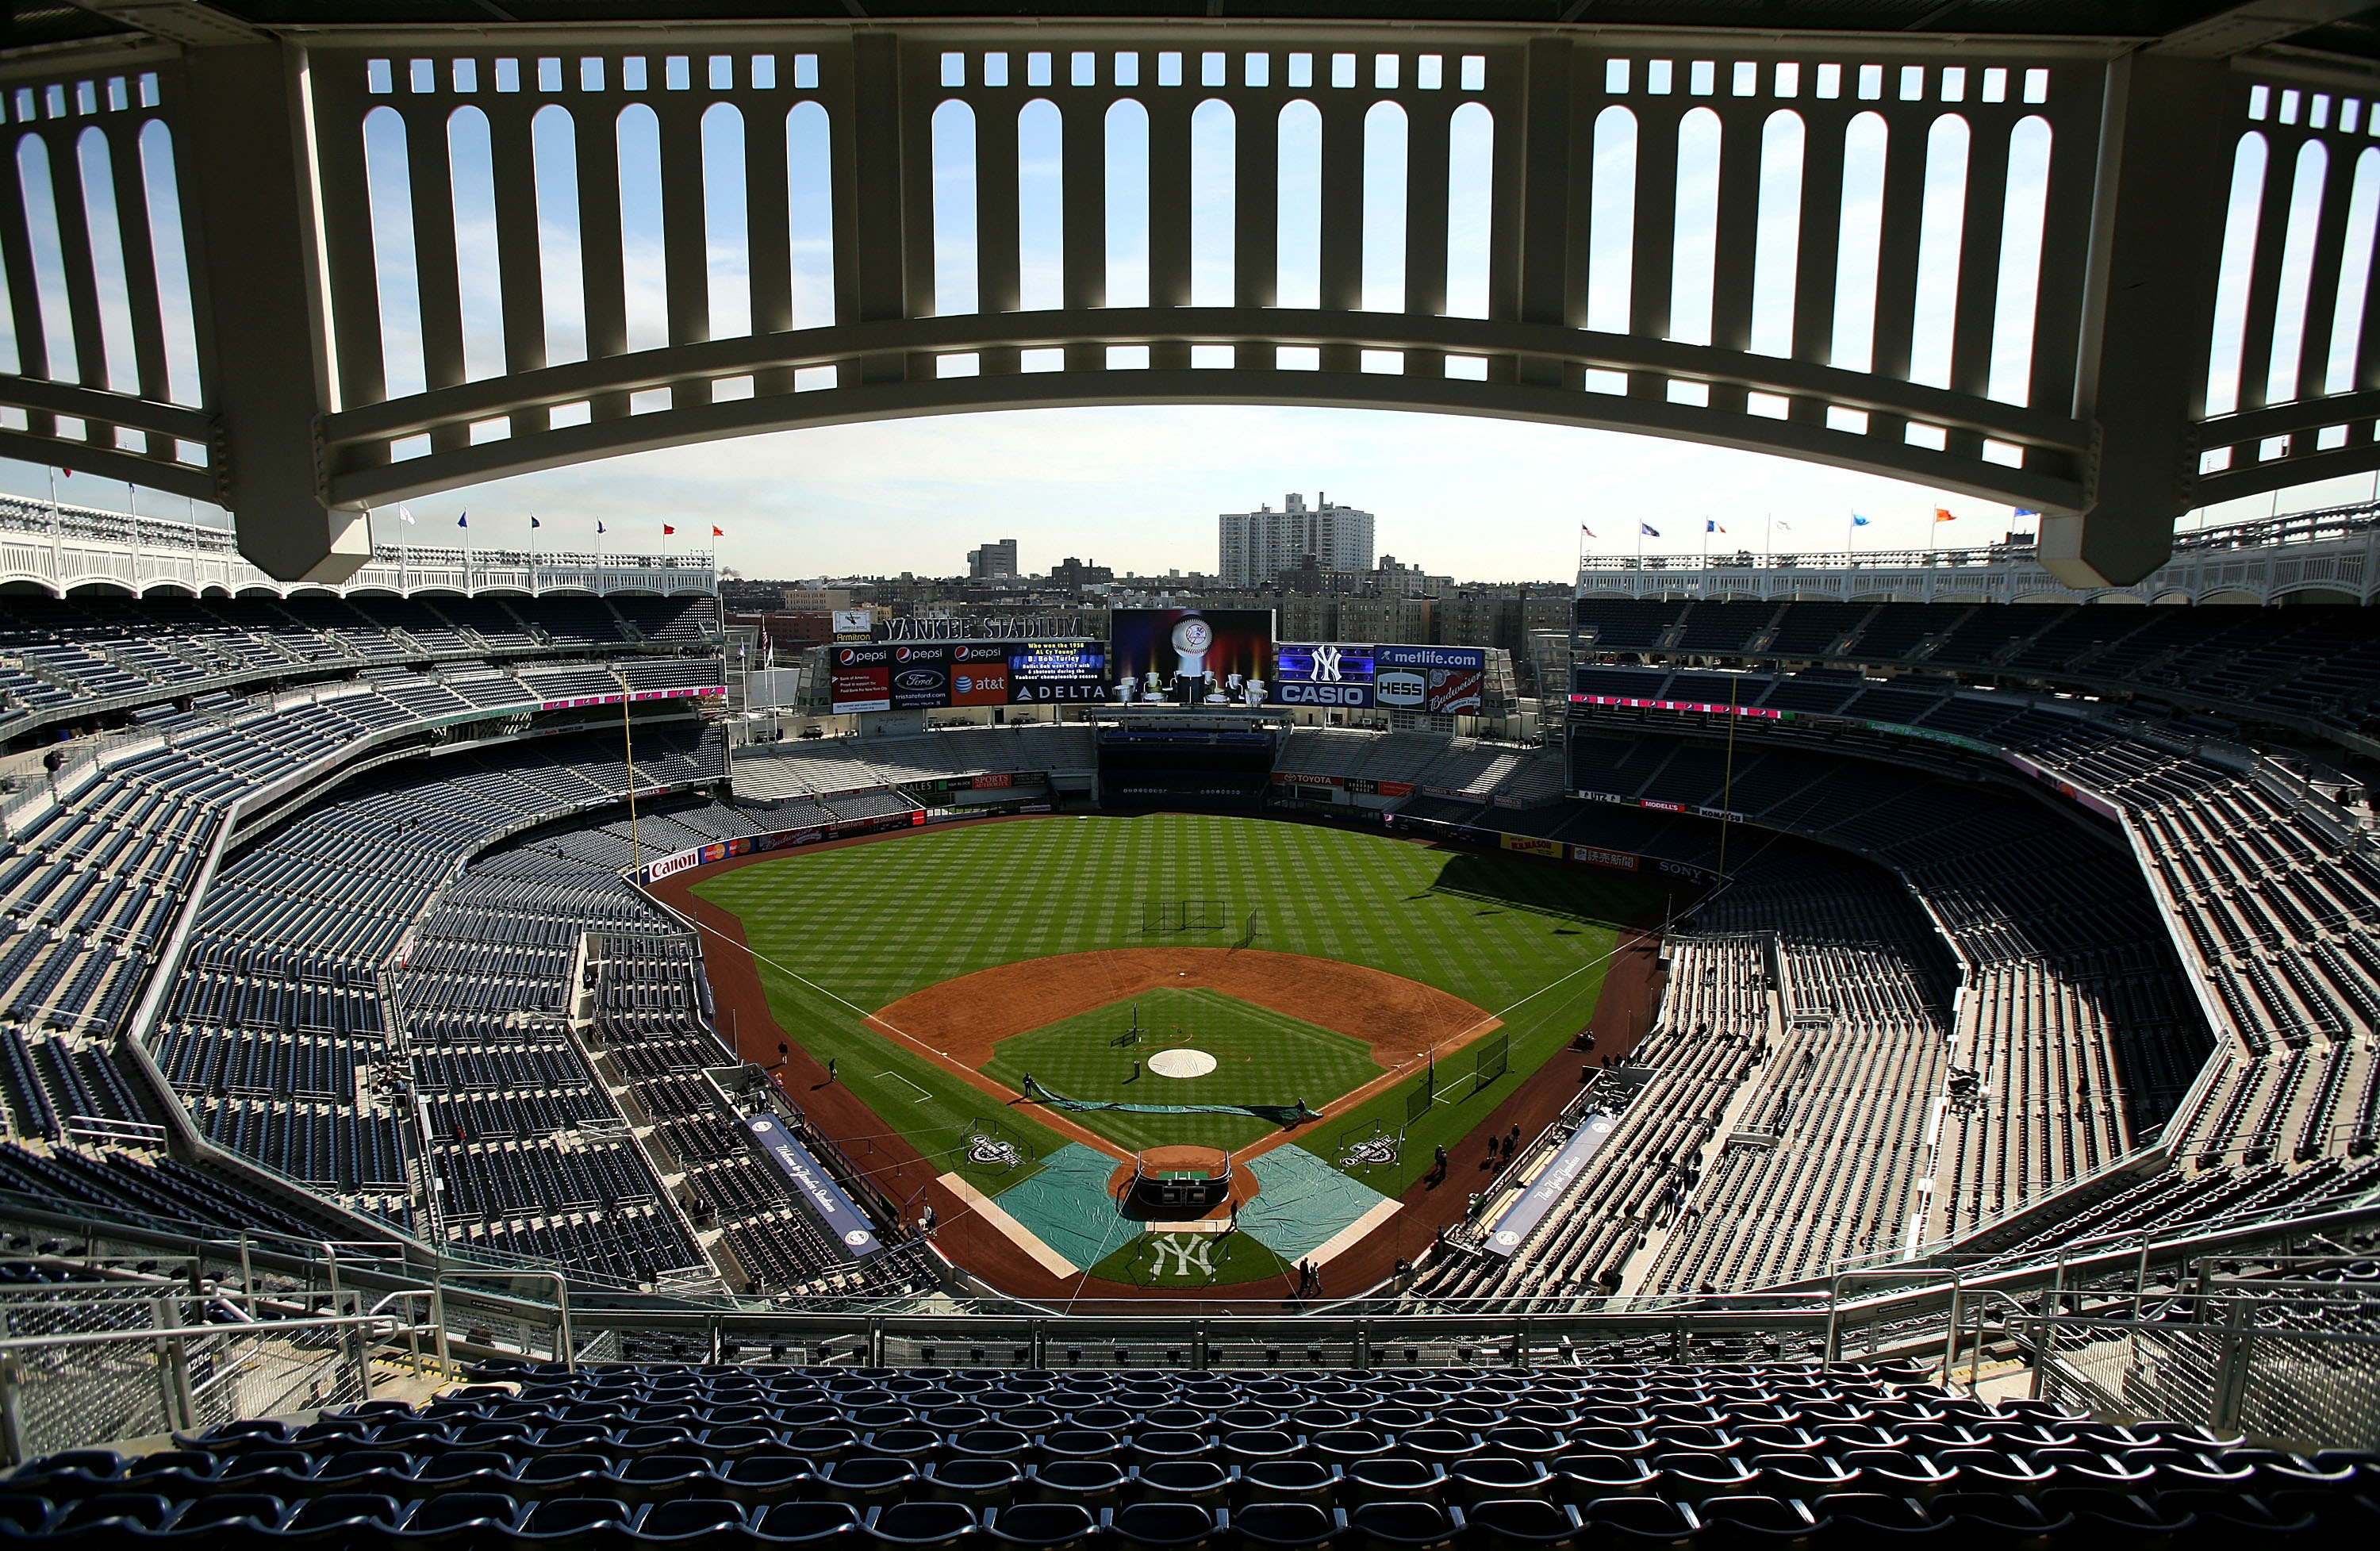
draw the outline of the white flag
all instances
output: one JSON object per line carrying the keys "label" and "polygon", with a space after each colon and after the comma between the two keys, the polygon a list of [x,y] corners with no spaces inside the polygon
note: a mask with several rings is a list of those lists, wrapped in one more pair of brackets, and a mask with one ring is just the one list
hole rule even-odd
{"label": "white flag", "polygon": [[416,522],[416,518],[407,506],[401,505],[398,509],[398,515],[402,522],[410,526]]}

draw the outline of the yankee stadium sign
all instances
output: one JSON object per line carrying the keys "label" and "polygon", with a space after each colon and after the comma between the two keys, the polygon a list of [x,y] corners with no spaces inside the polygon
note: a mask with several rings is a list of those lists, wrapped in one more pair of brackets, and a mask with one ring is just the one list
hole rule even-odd
{"label": "yankee stadium sign", "polygon": [[1062,639],[1087,636],[1084,621],[1077,616],[922,616],[884,620],[878,628],[880,639],[890,642],[910,641],[1014,640]]}

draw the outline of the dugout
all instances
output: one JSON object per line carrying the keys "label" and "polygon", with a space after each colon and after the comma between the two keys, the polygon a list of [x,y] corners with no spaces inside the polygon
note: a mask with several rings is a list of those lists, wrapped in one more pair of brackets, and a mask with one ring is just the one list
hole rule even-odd
{"label": "dugout", "polygon": [[1278,741],[1271,727],[1243,722],[1220,727],[1101,727],[1097,736],[1098,792],[1101,806],[1113,809],[1155,808],[1254,812],[1261,808],[1268,792]]}

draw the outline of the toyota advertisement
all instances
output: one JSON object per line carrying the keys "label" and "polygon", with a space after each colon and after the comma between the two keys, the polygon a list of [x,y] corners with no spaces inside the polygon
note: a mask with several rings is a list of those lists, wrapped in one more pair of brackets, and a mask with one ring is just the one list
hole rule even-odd
{"label": "toyota advertisement", "polygon": [[1374,684],[1376,702],[1380,708],[1440,714],[1478,716],[1482,712],[1487,651],[1479,648],[1382,644],[1374,648]]}
{"label": "toyota advertisement", "polygon": [[1340,643],[1281,643],[1276,648],[1273,699],[1281,705],[1342,709],[1371,709],[1375,704],[1375,647]]}

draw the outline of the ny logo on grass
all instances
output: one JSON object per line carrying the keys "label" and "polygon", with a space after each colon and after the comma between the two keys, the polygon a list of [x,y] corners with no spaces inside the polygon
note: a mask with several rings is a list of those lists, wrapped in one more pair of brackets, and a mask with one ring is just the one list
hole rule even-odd
{"label": "ny logo on grass", "polygon": [[[1193,1268],[1209,1278],[1215,1273],[1210,1258],[1210,1237],[1203,1234],[1166,1234],[1154,1239],[1157,1254],[1157,1275],[1170,1275],[1185,1278],[1193,1276]],[[1173,1269],[1169,1272],[1166,1264],[1169,1254],[1173,1259]]]}

